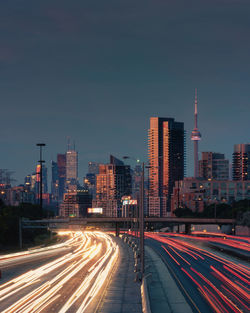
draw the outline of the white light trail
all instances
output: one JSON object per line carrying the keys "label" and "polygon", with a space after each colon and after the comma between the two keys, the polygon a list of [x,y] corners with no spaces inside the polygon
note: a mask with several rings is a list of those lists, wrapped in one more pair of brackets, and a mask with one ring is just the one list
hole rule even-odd
{"label": "white light trail", "polygon": [[[77,313],[84,312],[91,302],[96,296],[102,287],[112,268],[118,256],[119,251],[118,247],[113,241],[109,235],[99,232],[73,232],[70,239],[65,242],[65,246],[76,247],[73,251],[48,263],[15,278],[0,286],[0,307],[5,308],[0,312],[5,313],[17,313],[40,312],[44,310],[48,310],[48,307],[59,301],[61,303],[61,309],[56,309],[61,313],[68,311],[72,306],[77,307],[76,302],[79,301],[78,306]],[[81,271],[84,271],[83,279],[72,291],[67,289],[68,282],[77,277]],[[26,252],[19,255],[15,254],[14,257],[16,261],[30,256],[30,252]],[[4,300],[8,300],[11,296],[14,302],[8,307],[4,306]],[[32,256],[36,256],[46,251],[42,248],[32,252]],[[62,243],[53,247],[61,252],[64,247]],[[4,262],[12,260],[13,256],[4,255]],[[66,292],[67,299],[62,304],[61,295]],[[0,265],[2,259],[0,257]]]}

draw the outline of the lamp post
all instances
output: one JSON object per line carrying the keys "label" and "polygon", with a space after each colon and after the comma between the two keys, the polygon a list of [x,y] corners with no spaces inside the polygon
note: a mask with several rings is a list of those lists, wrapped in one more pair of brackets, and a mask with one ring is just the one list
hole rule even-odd
{"label": "lamp post", "polygon": [[177,207],[179,210],[180,202],[179,196],[180,194],[180,168],[179,163],[181,159],[181,154],[179,153],[177,153],[177,158],[178,162],[176,170],[177,170],[177,176],[178,182],[177,180],[178,186],[177,184],[178,188],[177,201]]}
{"label": "lamp post", "polygon": [[[140,198],[139,217],[139,222],[140,240],[140,252],[141,270],[141,279],[143,278],[144,270],[144,170],[145,168],[144,163],[143,161],[142,166],[141,183],[140,194]],[[134,159],[128,156],[124,156],[123,159]],[[139,160],[135,160],[138,162],[139,162]]]}
{"label": "lamp post", "polygon": [[42,186],[42,164],[46,162],[43,160],[42,159],[42,147],[46,146],[45,145],[44,143],[37,143],[36,146],[40,147],[40,160],[38,161],[40,164],[40,176],[39,174],[40,178],[39,199],[40,208],[42,209],[43,208],[43,204],[42,193],[43,193]]}
{"label": "lamp post", "polygon": [[147,182],[147,209],[146,216],[150,215],[149,214],[149,206],[150,192],[149,193],[150,189],[150,173],[149,175],[150,168],[153,168],[150,166],[145,166],[146,170],[147,168],[148,170],[147,176],[148,175],[147,179],[148,177]]}
{"label": "lamp post", "polygon": [[141,271],[142,277],[143,279],[144,271],[144,161],[142,164],[142,168],[141,185],[141,195],[140,208],[140,212],[139,216],[140,220],[140,248],[141,266]]}

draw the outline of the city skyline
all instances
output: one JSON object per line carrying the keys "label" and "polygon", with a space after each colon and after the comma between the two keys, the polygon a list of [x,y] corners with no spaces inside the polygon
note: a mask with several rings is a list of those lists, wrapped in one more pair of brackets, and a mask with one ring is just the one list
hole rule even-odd
{"label": "city skyline", "polygon": [[[16,171],[13,171],[13,166],[7,169],[12,173],[10,178],[13,178],[17,185],[19,184],[23,184],[26,176],[36,171],[32,167],[37,166],[38,162],[37,163],[34,159],[32,165],[28,165],[27,168],[31,168],[29,172],[25,172],[24,176],[20,175],[21,168],[16,167]],[[241,142],[239,143],[232,143],[231,145],[232,151],[227,154],[223,150],[216,151],[212,146],[210,150],[203,150],[199,149],[198,156],[199,162],[202,158],[202,153],[206,152],[206,153],[211,151],[214,153],[225,154],[229,162],[230,168],[230,172],[232,169],[233,161],[234,145],[249,145],[249,142]],[[91,160],[87,160],[86,164],[79,163],[78,165],[80,169],[80,174],[78,174],[78,181],[81,182],[84,177],[88,172],[88,163],[91,162],[103,163],[107,163],[107,159],[111,153],[107,151],[103,154],[102,158]],[[187,158],[186,164],[185,177],[194,177],[194,150],[190,147],[192,149],[190,155],[186,151],[186,160]],[[48,170],[48,181],[51,181],[52,177],[52,167],[51,162],[53,162],[57,159],[57,155],[61,155],[62,148],[59,152],[55,152],[55,156],[50,159],[46,159],[46,153],[48,156],[49,152],[45,150],[50,148],[46,146],[44,150],[45,160],[45,165]],[[185,150],[187,150],[187,146],[191,146],[188,141],[192,142],[190,138],[192,133],[188,134],[185,128],[185,122],[184,124],[184,130],[186,131]],[[145,147],[145,155],[143,159],[139,159],[141,163],[144,162],[148,162],[147,151]],[[121,158],[126,154],[121,155],[117,150],[114,154]],[[132,167],[136,165],[132,158],[128,163],[132,165]],[[81,161],[81,156],[76,149],[76,154]],[[65,152],[65,156],[67,152],[67,147],[65,144]]]}
{"label": "city skyline", "polygon": [[250,74],[250,0],[71,0],[14,0],[0,2],[0,102],[1,108],[0,141],[0,309],[2,313],[17,312],[74,312],[78,313],[145,312],[160,313],[164,312],[241,313],[248,309],[250,237]]}
{"label": "city skyline", "polygon": [[0,4],[1,29],[0,64],[0,89],[2,109],[0,167],[15,171],[14,177],[21,183],[26,175],[32,172],[38,159],[37,142],[45,142],[44,156],[47,165],[66,149],[66,137],[75,138],[79,154],[79,177],[83,177],[87,171],[88,161],[104,162],[110,153],[118,156],[129,155],[147,161],[147,132],[150,116],[167,116],[183,122],[187,135],[187,176],[193,176],[193,149],[190,135],[193,128],[193,115],[194,91],[197,87],[199,98],[199,129],[202,134],[199,151],[212,151],[225,154],[226,158],[231,160],[234,144],[249,143],[247,128],[250,110],[249,101],[249,66],[248,58],[250,50],[249,35],[250,24],[249,19],[250,4],[246,1],[232,1],[214,0],[207,3],[192,1],[188,7],[184,1],[170,1],[165,3],[159,1],[115,3],[110,0],[106,2],[76,1],[72,4],[67,1],[55,1],[53,5],[48,1],[37,1],[35,6],[31,0]]}

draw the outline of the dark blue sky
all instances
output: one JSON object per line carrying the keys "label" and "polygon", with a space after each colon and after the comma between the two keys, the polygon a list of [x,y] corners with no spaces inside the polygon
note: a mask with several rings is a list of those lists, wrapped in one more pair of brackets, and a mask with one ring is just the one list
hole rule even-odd
{"label": "dark blue sky", "polygon": [[192,175],[193,169],[192,146],[190,135],[193,125],[194,88],[198,87],[199,113],[199,126],[202,136],[200,151],[212,151],[224,153],[231,159],[233,144],[249,142],[250,90],[250,0],[244,0],[93,0],[10,0],[0,2],[0,101],[1,105],[0,142],[0,168],[8,168],[15,171],[15,176],[21,183],[25,175],[32,172],[38,159],[37,142],[42,141],[47,144],[45,158],[48,165],[50,160],[56,157],[56,153],[65,151],[67,135],[75,140],[79,156],[79,178],[85,174],[88,161],[107,162],[110,152],[118,157],[129,155],[147,160],[147,132],[150,116],[173,117],[185,123],[187,134],[187,174]]}

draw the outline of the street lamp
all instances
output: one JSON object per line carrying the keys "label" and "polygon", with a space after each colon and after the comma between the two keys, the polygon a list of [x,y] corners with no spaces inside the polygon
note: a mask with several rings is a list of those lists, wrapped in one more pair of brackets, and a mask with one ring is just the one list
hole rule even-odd
{"label": "street lamp", "polygon": [[[140,200],[139,215],[139,221],[140,239],[140,253],[141,269],[141,273],[142,277],[140,278],[143,278],[144,270],[144,167],[144,161],[142,164],[141,184]],[[124,156],[123,159],[134,159],[128,156]],[[136,161],[138,163],[140,162],[137,158]]]}
{"label": "street lamp", "polygon": [[[141,273],[142,277],[140,278],[143,278],[145,265],[144,267],[145,262],[144,255],[145,255],[144,246],[144,200],[144,181],[145,167],[145,163],[143,161],[142,164],[141,183],[140,194],[140,198],[139,217],[139,221],[140,241],[140,253],[141,269]],[[160,167],[149,164],[149,166],[146,166],[147,169],[154,168],[158,168]],[[124,156],[123,159],[132,159],[134,158],[132,158],[128,156]],[[138,164],[140,161],[138,159],[134,159]],[[156,159],[162,159],[163,157],[164,156],[160,156]]]}
{"label": "street lamp", "polygon": [[141,201],[139,218],[140,220],[139,224],[140,226],[140,248],[141,266],[141,271],[142,277],[143,279],[144,271],[144,161],[142,164],[142,168],[141,185]]}
{"label": "street lamp", "polygon": [[39,197],[40,207],[42,210],[43,206],[42,191],[42,164],[46,162],[43,160],[42,159],[42,147],[43,147],[47,144],[41,143],[37,143],[36,146],[40,147],[40,160],[38,161],[40,164],[40,184],[39,188],[40,186],[39,195],[40,193]]}

